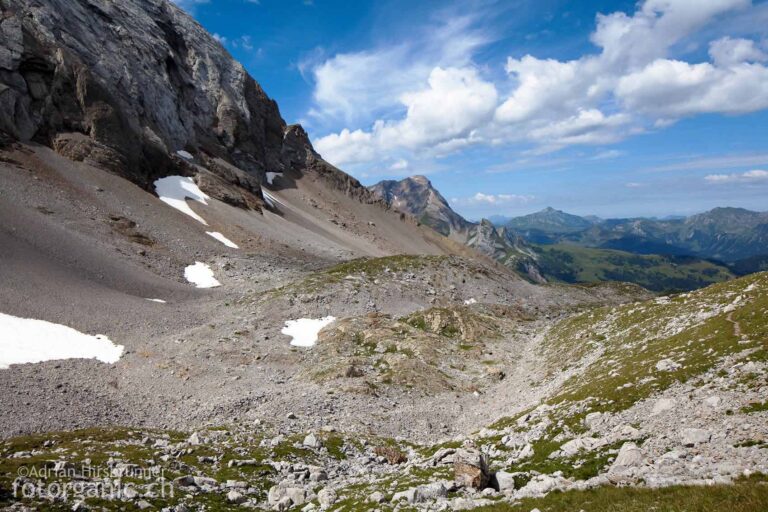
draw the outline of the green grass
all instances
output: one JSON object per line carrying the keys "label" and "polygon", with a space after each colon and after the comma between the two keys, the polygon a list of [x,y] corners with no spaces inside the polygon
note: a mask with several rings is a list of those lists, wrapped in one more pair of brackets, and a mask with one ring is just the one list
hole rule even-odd
{"label": "green grass", "polygon": [[[551,372],[559,369],[562,361],[578,361],[591,352],[601,347],[602,353],[585,371],[572,377],[549,402],[553,405],[590,399],[594,404],[590,410],[620,411],[676,382],[684,382],[709,370],[723,357],[751,347],[756,350],[752,358],[761,358],[768,346],[768,340],[764,335],[766,328],[765,314],[768,310],[768,274],[757,275],[716,285],[685,295],[610,308],[606,307],[586,312],[560,323],[548,333],[544,343],[544,354]],[[671,371],[658,371],[655,366],[661,359],[672,359],[681,366]],[[715,314],[716,308],[730,304],[739,295],[746,297],[729,315],[725,311]],[[752,345],[742,345],[735,333],[734,322],[739,322],[743,336],[753,340]],[[746,294],[750,284],[755,286]]]}
{"label": "green grass", "polygon": [[547,279],[570,283],[587,283],[605,281],[623,281],[635,283],[653,291],[692,290],[731,279],[735,276],[726,266],[698,258],[660,255],[642,255],[609,249],[588,248],[565,243],[551,245],[533,246],[539,257],[537,262]]}
{"label": "green grass", "polygon": [[267,301],[293,294],[316,293],[334,284],[342,282],[346,277],[351,276],[360,280],[372,280],[388,271],[393,272],[402,272],[425,268],[429,266],[436,266],[449,258],[444,256],[407,255],[395,255],[378,258],[360,258],[345,262],[320,271],[315,272],[304,278],[260,294],[259,299]]}
{"label": "green grass", "polygon": [[473,509],[479,512],[498,512],[513,511],[528,512],[536,508],[543,512],[574,512],[582,510],[589,512],[712,512],[720,511],[737,512],[764,512],[768,503],[768,487],[765,476],[759,475],[746,479],[742,479],[731,485],[699,486],[678,486],[659,489],[604,487],[583,491],[554,492],[542,498],[524,499],[515,504],[499,504]]}
{"label": "green grass", "polygon": [[754,403],[747,406],[741,408],[741,412],[748,414],[753,413],[759,412],[768,411],[768,401],[760,403]]}

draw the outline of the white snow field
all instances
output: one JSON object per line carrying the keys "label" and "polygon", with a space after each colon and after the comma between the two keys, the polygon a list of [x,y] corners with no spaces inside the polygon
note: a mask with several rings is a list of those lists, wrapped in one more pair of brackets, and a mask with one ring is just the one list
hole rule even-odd
{"label": "white snow field", "polygon": [[185,279],[189,282],[195,284],[197,288],[208,288],[221,286],[221,283],[215,279],[214,274],[209,265],[196,261],[194,265],[186,266],[184,273]]}
{"label": "white snow field", "polygon": [[155,302],[157,303],[161,303],[165,304],[166,302],[167,301],[157,298],[146,298],[147,301]]}
{"label": "white snow field", "polygon": [[177,155],[187,160],[194,160],[194,159],[193,155],[188,152],[184,150],[179,150],[175,152],[177,153]]}
{"label": "white snow field", "polygon": [[236,249],[239,249],[239,246],[227,238],[220,232],[207,232],[205,233],[214,238],[224,244],[225,246]]}
{"label": "white snow field", "polygon": [[194,182],[192,178],[180,176],[169,176],[156,180],[154,183],[156,192],[160,200],[172,207],[191,217],[205,225],[208,225],[206,221],[192,210],[187,203],[187,198],[197,201],[205,205],[210,197],[201,191]]}
{"label": "white snow field", "polygon": [[312,347],[317,341],[319,331],[324,327],[332,323],[336,318],[332,316],[329,316],[318,319],[309,319],[305,318],[294,320],[285,321],[285,326],[281,331],[282,334],[292,337],[290,344],[294,346],[303,347]]}
{"label": "white snow field", "polygon": [[266,177],[268,185],[272,185],[276,177],[282,177],[284,173],[278,172],[266,172]]}
{"label": "white snow field", "polygon": [[104,335],[88,335],[66,326],[41,320],[22,318],[0,313],[0,369],[7,369],[11,365],[66,359],[96,359],[105,363],[114,363],[119,360],[124,350],[124,346],[115,344]]}

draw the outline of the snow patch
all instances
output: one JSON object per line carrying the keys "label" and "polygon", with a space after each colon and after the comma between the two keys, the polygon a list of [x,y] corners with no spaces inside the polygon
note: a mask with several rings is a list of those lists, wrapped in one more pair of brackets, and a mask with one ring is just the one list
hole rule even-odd
{"label": "snow patch", "polygon": [[145,300],[158,303],[162,303],[165,304],[166,302],[166,301],[161,299],[155,298],[146,298]]}
{"label": "snow patch", "polygon": [[214,238],[224,244],[225,246],[236,249],[240,247],[219,232],[207,232],[205,233]]}
{"label": "snow patch", "polygon": [[187,160],[194,160],[194,159],[193,155],[188,152],[184,150],[179,150],[175,153],[179,156]]}
{"label": "snow patch", "polygon": [[105,363],[114,363],[119,360],[124,350],[124,346],[115,344],[104,335],[88,335],[66,326],[41,320],[22,318],[0,313],[0,369],[5,369],[14,364],[39,363],[45,361],[67,359],[96,359]]}
{"label": "snow patch", "polygon": [[282,205],[283,204],[268,192],[266,190],[262,190],[263,195],[265,200],[270,207],[275,208],[276,204],[278,204]]}
{"label": "snow patch", "polygon": [[187,266],[184,271],[184,275],[187,281],[196,285],[197,288],[208,288],[221,286],[220,282],[216,280],[210,266],[204,263],[196,261],[194,265]]}
{"label": "snow patch", "polygon": [[268,184],[271,185],[273,184],[275,178],[282,177],[284,173],[278,172],[266,172],[266,179]]}
{"label": "snow patch", "polygon": [[476,302],[478,301],[474,298],[471,298],[464,301],[465,306],[466,305],[470,305],[478,303]]}
{"label": "snow patch", "polygon": [[191,199],[207,205],[207,200],[211,198],[201,191],[194,182],[192,178],[180,176],[169,176],[156,180],[154,183],[156,192],[160,200],[172,207],[193,218],[203,224],[208,225],[206,221],[192,210],[187,203],[186,199]]}
{"label": "snow patch", "polygon": [[315,345],[320,330],[337,319],[332,316],[328,316],[318,319],[309,319],[305,318],[294,320],[285,321],[285,326],[281,331],[282,334],[292,337],[290,344],[294,346],[305,347],[310,347]]}

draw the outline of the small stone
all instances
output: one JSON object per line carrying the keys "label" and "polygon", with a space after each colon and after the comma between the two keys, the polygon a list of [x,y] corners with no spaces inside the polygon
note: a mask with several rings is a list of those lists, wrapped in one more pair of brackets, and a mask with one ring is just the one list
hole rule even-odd
{"label": "small stone", "polygon": [[148,502],[144,500],[140,500],[137,504],[137,506],[140,510],[144,510],[149,509],[154,507]]}
{"label": "small stone", "polygon": [[368,500],[369,502],[376,503],[384,503],[386,499],[386,496],[381,492],[377,491],[368,496]]}
{"label": "small stone", "polygon": [[122,494],[123,498],[127,500],[132,500],[138,497],[138,493],[132,486],[128,486],[123,489]]}
{"label": "small stone", "polygon": [[231,503],[238,504],[243,503],[246,499],[244,495],[239,492],[235,490],[230,490],[227,494],[227,501]]}
{"label": "small stone", "polygon": [[680,364],[670,359],[661,359],[656,365],[656,371],[673,371],[681,367]]}

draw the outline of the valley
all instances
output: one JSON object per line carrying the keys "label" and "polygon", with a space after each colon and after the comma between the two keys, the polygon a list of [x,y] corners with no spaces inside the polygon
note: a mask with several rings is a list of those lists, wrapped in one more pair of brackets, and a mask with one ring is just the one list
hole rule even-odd
{"label": "valley", "polygon": [[210,33],[178,4],[163,0],[0,0],[0,430],[0,511],[360,511],[454,510],[521,511],[710,510],[761,511],[768,502],[768,276],[764,267],[766,214],[726,207],[678,220],[607,220],[574,216],[552,209],[498,224],[462,218],[424,175],[367,186],[323,158],[302,126],[284,121],[279,106],[231,54],[221,35]]}

